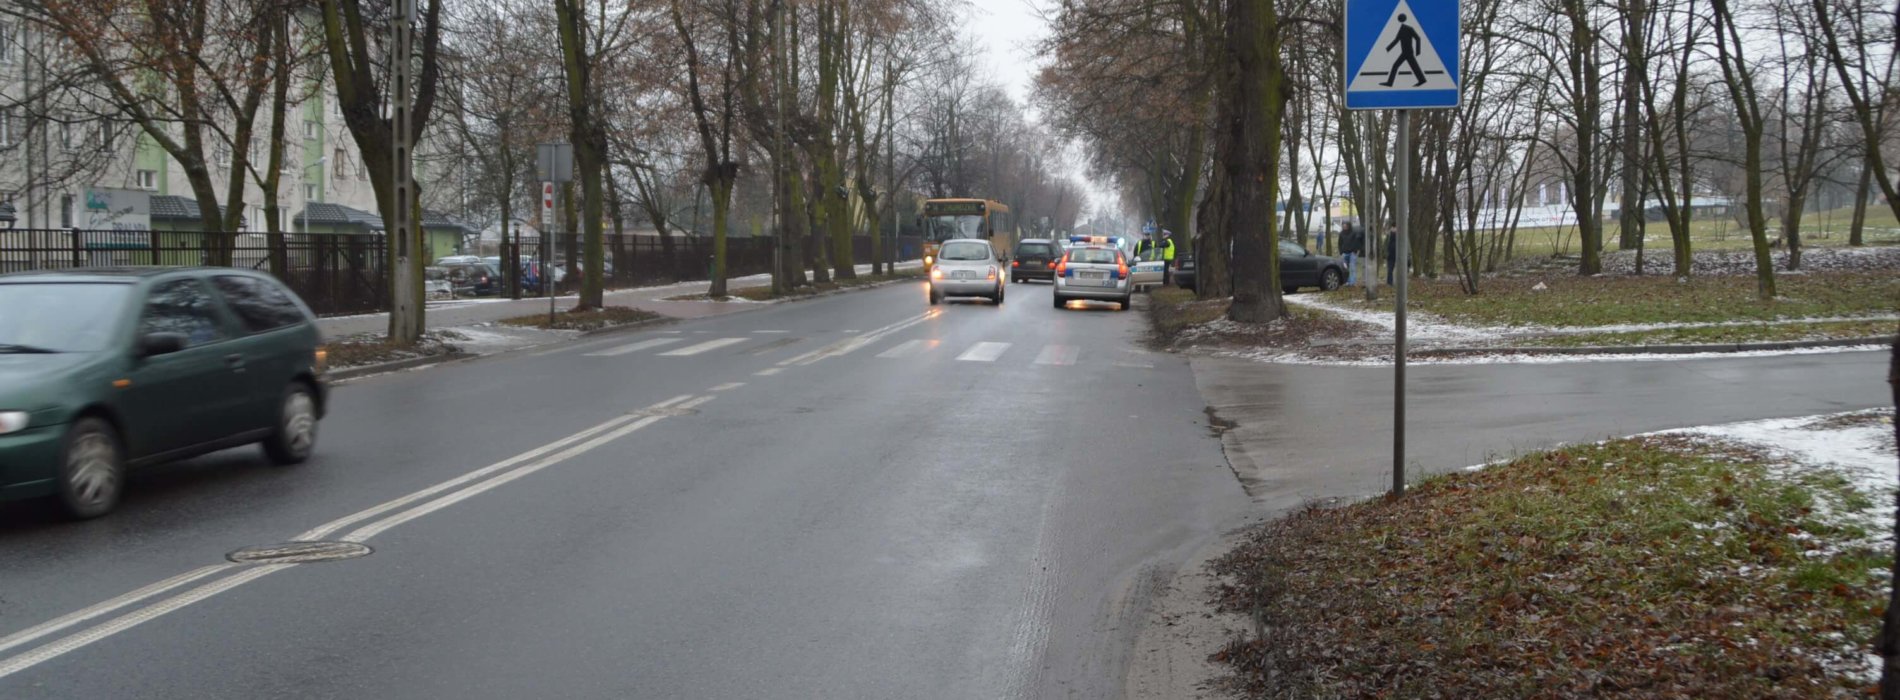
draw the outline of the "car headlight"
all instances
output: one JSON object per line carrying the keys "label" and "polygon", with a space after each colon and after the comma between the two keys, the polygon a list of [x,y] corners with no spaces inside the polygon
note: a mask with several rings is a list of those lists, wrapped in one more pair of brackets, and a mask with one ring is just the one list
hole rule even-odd
{"label": "car headlight", "polygon": [[29,422],[29,414],[22,411],[0,411],[0,435],[13,433],[25,430]]}

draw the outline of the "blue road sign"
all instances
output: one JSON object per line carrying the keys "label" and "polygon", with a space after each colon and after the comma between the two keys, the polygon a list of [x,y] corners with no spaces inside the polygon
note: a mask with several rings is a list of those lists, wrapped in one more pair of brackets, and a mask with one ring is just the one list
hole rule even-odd
{"label": "blue road sign", "polygon": [[1350,109],[1421,109],[1458,107],[1462,82],[1459,71],[1460,43],[1460,0],[1347,0],[1345,11],[1345,64],[1346,106]]}

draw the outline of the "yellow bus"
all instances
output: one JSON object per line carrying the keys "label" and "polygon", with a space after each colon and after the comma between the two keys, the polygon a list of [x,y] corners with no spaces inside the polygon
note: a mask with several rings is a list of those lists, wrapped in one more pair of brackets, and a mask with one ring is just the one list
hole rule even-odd
{"label": "yellow bus", "polygon": [[920,222],[924,235],[924,259],[926,275],[934,263],[938,248],[945,241],[957,239],[986,239],[999,254],[1012,252],[1015,241],[1015,227],[1008,207],[998,202],[980,199],[947,198],[926,200]]}

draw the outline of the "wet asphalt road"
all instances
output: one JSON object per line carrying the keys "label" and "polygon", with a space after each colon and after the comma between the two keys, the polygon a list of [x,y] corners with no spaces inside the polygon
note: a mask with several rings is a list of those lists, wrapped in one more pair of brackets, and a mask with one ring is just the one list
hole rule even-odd
{"label": "wet asphalt road", "polygon": [[[921,285],[902,285],[359,381],[339,388],[313,461],[276,470],[245,449],[139,473],[121,511],[95,522],[64,524],[39,505],[0,510],[0,697],[624,698],[967,698],[1112,696],[1152,583],[1212,535],[1258,514],[1223,457],[1186,358],[1142,350],[1138,313],[1050,308],[1048,286],[1013,285],[1008,303],[926,306]],[[1453,406],[1463,385],[1498,416],[1519,410],[1562,424],[1562,401],[1615,390],[1616,384],[1576,379],[1558,397],[1493,387],[1486,366],[1434,368],[1419,395],[1425,405]],[[365,558],[284,567],[220,566],[230,550],[302,538],[354,539],[376,550]],[[1678,422],[1735,413],[1733,403],[1696,400],[1709,386],[1746,379],[1718,363],[1693,372],[1650,372],[1646,397],[1682,396]],[[1334,369],[1274,368],[1260,390],[1298,420],[1316,420],[1301,396],[1324,393]],[[1372,400],[1339,403],[1340,421],[1383,422],[1384,406]],[[1421,450],[1469,449],[1458,431],[1420,431]],[[1826,376],[1840,366],[1789,358],[1786,372]]]}
{"label": "wet asphalt road", "polygon": [[[1141,350],[1139,312],[1052,309],[1047,285],[1014,285],[1007,304],[926,305],[921,285],[909,284],[528,352],[361,380],[338,388],[313,461],[292,469],[270,468],[249,449],[142,472],[119,512],[97,522],[59,523],[45,507],[8,509],[0,523],[0,698],[217,697],[519,698],[524,697],[1099,697],[1112,693],[1150,581],[1248,506],[1206,423],[1186,359]],[[376,551],[364,558],[279,569],[234,566],[204,572],[238,547],[299,539],[317,527],[606,423],[604,431],[320,535],[359,539]],[[43,635],[32,628],[148,585],[195,571],[203,577]],[[130,617],[181,595],[191,604],[129,627]],[[410,519],[417,509],[493,483],[492,488]],[[113,633],[61,654],[94,629]]]}

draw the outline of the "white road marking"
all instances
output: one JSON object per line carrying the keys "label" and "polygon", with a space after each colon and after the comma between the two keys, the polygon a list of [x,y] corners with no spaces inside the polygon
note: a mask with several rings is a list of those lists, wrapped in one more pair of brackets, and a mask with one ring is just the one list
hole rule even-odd
{"label": "white road marking", "polygon": [[[580,455],[664,419],[667,415],[643,415],[637,412],[604,423],[504,461],[333,522],[299,535],[299,540],[315,540],[337,530],[543,455],[548,456],[360,528],[342,539],[359,543],[397,526]],[[298,564],[272,564],[246,568],[242,573],[224,577],[11,658],[0,659],[0,679],[275,572],[290,568]],[[6,637],[4,650],[220,572],[243,567],[233,563],[199,568]],[[649,407],[648,412],[669,408],[693,409],[716,398],[711,396],[682,395]],[[588,440],[553,454],[547,453],[584,439]]]}
{"label": "white road marking", "polygon": [[149,598],[201,579],[210,575],[238,567],[238,564],[221,564],[204,567],[167,579],[23,630],[0,639],[0,651],[4,651]]}
{"label": "white road marking", "polygon": [[1131,368],[1152,369],[1155,365],[1150,362],[1117,361],[1113,363],[1113,367],[1126,368]]}
{"label": "white road marking", "polygon": [[745,382],[730,382],[710,388],[710,391],[715,392],[723,392],[739,388],[745,386]]}
{"label": "white road marking", "polygon": [[790,332],[786,330],[756,330],[752,333],[759,334],[786,334]]}
{"label": "white road marking", "polygon": [[658,353],[659,356],[692,356],[747,341],[747,338],[739,337],[735,338],[721,338],[666,352]]}
{"label": "white road marking", "polygon": [[783,371],[784,368],[774,367],[755,372],[755,376],[770,376],[775,375]]}
{"label": "white road marking", "polygon": [[979,342],[956,358],[959,361],[992,362],[999,358],[1011,345],[1010,343],[998,342]]}
{"label": "white road marking", "polygon": [[900,344],[877,355],[878,358],[897,359],[911,357],[935,349],[942,341],[934,340],[913,339]]}
{"label": "white road marking", "polygon": [[1035,364],[1042,365],[1052,365],[1063,366],[1074,365],[1079,355],[1079,347],[1063,345],[1047,345],[1041,352],[1035,360]]}
{"label": "white road marking", "polygon": [[638,351],[662,346],[683,341],[683,338],[671,337],[665,338],[656,338],[632,343],[602,351],[585,354],[590,357],[611,357],[623,355]]}
{"label": "white road marking", "polygon": [[[298,535],[295,541],[311,541],[320,540],[341,529],[478,479],[523,462],[531,460],[635,419],[637,415],[630,414],[619,416],[582,431],[455,478],[328,523]],[[693,399],[691,394],[677,396],[652,406],[647,410],[662,409]]]}
{"label": "white road marking", "polygon": [[577,344],[554,343],[557,347],[529,353],[528,357],[540,357],[586,349],[604,347],[620,341],[617,338]]}
{"label": "white road marking", "polygon": [[236,575],[220,579],[187,592],[37,648],[31,651],[0,662],[0,679],[83,647],[192,604],[275,572],[296,566],[296,564],[274,564],[255,567]]}
{"label": "white road marking", "polygon": [[827,358],[845,355],[892,334],[936,317],[942,311],[933,309],[921,315],[880,328],[863,335],[852,337],[825,347],[782,361],[777,365],[784,367],[795,365],[808,365]]}

